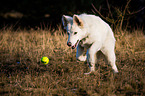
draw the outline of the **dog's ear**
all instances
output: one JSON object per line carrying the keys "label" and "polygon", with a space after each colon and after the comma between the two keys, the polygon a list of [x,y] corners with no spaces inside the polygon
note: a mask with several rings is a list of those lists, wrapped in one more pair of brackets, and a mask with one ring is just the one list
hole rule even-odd
{"label": "dog's ear", "polygon": [[62,21],[64,28],[68,25],[67,24],[72,22],[72,17],[64,15],[62,17]]}
{"label": "dog's ear", "polygon": [[79,26],[79,27],[83,27],[83,21],[77,16],[79,15],[74,15],[73,18],[73,22]]}

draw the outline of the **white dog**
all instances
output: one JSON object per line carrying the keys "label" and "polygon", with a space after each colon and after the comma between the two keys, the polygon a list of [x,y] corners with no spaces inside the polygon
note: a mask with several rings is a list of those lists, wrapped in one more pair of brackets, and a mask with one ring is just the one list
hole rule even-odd
{"label": "white dog", "polygon": [[[62,16],[62,20],[64,28],[65,29],[66,29],[68,34],[68,38],[67,45],[74,49],[77,47],[77,51],[76,56],[77,60],[84,61],[87,59],[88,65],[89,63],[90,71],[90,72],[85,74],[88,74],[94,71],[95,71],[95,66],[97,58],[96,57],[96,53],[97,55],[97,56],[101,54],[97,54],[98,50],[99,52],[101,51],[106,57],[111,65],[114,72],[115,73],[119,72],[115,64],[116,58],[114,50],[115,46],[115,40],[114,35],[110,26],[99,17],[94,15],[83,14],[79,15],[73,15],[73,17],[68,16],[64,15]],[[83,55],[84,49],[85,48],[87,48],[87,52],[85,56]]]}

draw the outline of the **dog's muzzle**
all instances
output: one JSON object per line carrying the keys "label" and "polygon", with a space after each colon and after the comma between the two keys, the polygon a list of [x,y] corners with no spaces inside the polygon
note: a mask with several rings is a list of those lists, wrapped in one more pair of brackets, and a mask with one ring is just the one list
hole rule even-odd
{"label": "dog's muzzle", "polygon": [[75,49],[77,46],[79,42],[79,40],[76,41],[78,42],[74,43],[76,44],[72,46],[72,49]]}
{"label": "dog's muzzle", "polygon": [[77,40],[77,42],[76,42],[74,46],[73,44],[73,47],[71,42],[67,42],[67,45],[73,49],[75,49],[77,46],[79,42],[79,40]]}
{"label": "dog's muzzle", "polygon": [[68,42],[67,44],[69,47],[70,45],[72,49],[75,49],[77,46],[79,42],[79,40],[77,40],[77,41],[73,46],[71,42]]}

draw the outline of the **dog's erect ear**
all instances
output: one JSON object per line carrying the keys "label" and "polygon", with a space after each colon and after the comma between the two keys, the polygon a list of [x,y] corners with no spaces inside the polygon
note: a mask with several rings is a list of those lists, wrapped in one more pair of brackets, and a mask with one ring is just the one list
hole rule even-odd
{"label": "dog's erect ear", "polygon": [[72,22],[72,17],[64,15],[62,17],[62,21],[64,28],[68,25],[67,24]]}
{"label": "dog's erect ear", "polygon": [[83,27],[83,21],[77,16],[79,15],[74,15],[73,18],[73,22],[78,25],[78,26]]}

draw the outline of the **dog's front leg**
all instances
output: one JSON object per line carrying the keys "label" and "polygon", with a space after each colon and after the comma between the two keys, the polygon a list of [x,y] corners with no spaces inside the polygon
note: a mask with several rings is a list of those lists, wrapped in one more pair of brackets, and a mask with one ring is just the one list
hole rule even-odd
{"label": "dog's front leg", "polygon": [[79,44],[77,47],[76,59],[79,61],[86,61],[86,57],[87,59],[86,55],[84,56],[83,52],[84,54],[84,47],[81,47]]}
{"label": "dog's front leg", "polygon": [[101,46],[99,46],[101,45],[97,43],[97,44],[94,43],[87,51],[87,63],[88,63],[90,68],[90,72],[89,73],[85,73],[85,74],[89,74],[95,71],[95,67],[96,61],[97,60],[96,55],[97,51],[99,51]]}

